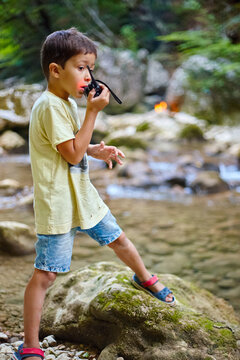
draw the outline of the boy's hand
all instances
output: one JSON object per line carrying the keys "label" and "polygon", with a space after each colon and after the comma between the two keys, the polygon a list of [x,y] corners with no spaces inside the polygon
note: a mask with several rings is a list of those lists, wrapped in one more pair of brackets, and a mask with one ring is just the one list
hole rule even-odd
{"label": "boy's hand", "polygon": [[103,160],[108,164],[110,170],[111,168],[112,170],[112,160],[115,160],[118,164],[122,165],[123,163],[121,159],[119,158],[125,158],[125,157],[124,153],[114,146],[106,146],[103,140],[101,143],[96,145],[89,145],[88,150],[88,155],[89,155],[95,158]]}
{"label": "boy's hand", "polygon": [[87,98],[87,110],[97,112],[101,111],[104,107],[108,105],[110,96],[110,93],[106,86],[102,85],[101,86],[102,90],[103,89],[100,95],[94,98],[95,93],[95,89],[92,89],[89,94]]}

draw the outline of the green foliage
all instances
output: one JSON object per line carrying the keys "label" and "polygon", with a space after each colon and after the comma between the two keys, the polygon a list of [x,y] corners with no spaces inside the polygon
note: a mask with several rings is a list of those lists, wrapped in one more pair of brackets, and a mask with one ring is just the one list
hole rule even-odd
{"label": "green foliage", "polygon": [[20,1],[12,0],[1,0],[0,5],[0,29],[1,35],[0,44],[1,48],[0,65],[1,72],[0,77],[3,79],[10,76],[24,77],[28,82],[43,80],[40,66],[39,55],[42,42],[49,33],[74,26],[94,40],[114,48],[126,48],[135,51],[140,48],[147,48],[150,52],[159,48],[159,42],[155,37],[160,34],[167,34],[168,30],[175,31],[179,22],[176,11],[178,7],[174,5],[174,1],[152,0],[114,0],[61,0],[57,2],[53,0],[24,0]]}
{"label": "green foliage", "polygon": [[134,27],[131,25],[124,25],[121,29],[121,31],[120,32],[123,37],[123,42],[126,48],[128,48],[133,51],[136,51],[138,47],[138,45],[136,37],[136,32],[134,31]]}

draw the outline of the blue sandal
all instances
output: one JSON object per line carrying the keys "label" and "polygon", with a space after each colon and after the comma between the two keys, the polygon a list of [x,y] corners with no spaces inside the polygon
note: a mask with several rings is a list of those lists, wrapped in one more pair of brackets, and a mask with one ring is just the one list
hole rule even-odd
{"label": "blue sandal", "polygon": [[12,360],[23,360],[32,357],[38,357],[42,360],[44,359],[44,353],[41,349],[37,348],[23,348],[23,344],[21,344],[18,348],[18,349],[13,355],[11,359]]}
{"label": "blue sandal", "polygon": [[158,279],[156,275],[152,275],[152,277],[148,280],[144,282],[141,282],[136,275],[137,274],[134,274],[131,280],[132,284],[137,288],[144,291],[154,297],[168,305],[173,306],[175,305],[175,299],[174,295],[173,298],[171,302],[165,300],[168,294],[172,294],[172,292],[169,288],[165,287],[160,291],[158,292],[154,292],[147,288],[152,285],[153,285],[158,282]]}

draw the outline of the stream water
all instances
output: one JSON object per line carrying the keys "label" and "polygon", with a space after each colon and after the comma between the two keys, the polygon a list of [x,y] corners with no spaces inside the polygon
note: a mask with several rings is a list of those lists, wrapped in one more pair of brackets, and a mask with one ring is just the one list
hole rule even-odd
{"label": "stream water", "polygon": [[[91,174],[93,182],[99,190],[105,201],[117,218],[120,225],[138,249],[146,265],[153,272],[160,273],[172,273],[185,279],[196,283],[200,286],[227,300],[240,313],[240,266],[240,244],[239,240],[240,226],[240,195],[238,186],[231,190],[220,194],[199,196],[193,195],[187,187],[182,191],[174,190],[168,187],[146,189],[133,187],[126,188],[122,185],[115,185],[111,180],[112,172],[105,170],[100,162],[93,162]],[[34,254],[22,257],[14,257],[7,254],[0,254],[0,323],[2,328],[17,332],[22,331],[22,305],[24,290],[33,269]],[[10,193],[1,197],[0,208],[0,221],[8,220],[22,222],[34,227],[34,218],[32,204],[24,204],[21,200],[32,193],[32,180],[29,159],[29,155],[11,155],[0,160],[0,180],[8,178],[16,180],[24,187],[14,194]],[[108,260],[119,261],[109,247],[101,248],[92,240],[83,235],[78,235],[75,242],[72,263],[72,270],[94,262]],[[236,167],[229,168],[225,164],[222,170],[226,178],[235,176],[235,180],[239,173]],[[163,165],[170,171],[174,165],[163,161],[161,165],[151,164],[158,171]]]}

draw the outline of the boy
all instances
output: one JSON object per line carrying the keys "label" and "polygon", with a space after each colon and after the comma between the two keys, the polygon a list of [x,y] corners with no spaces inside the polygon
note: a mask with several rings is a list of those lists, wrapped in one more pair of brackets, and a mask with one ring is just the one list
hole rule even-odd
{"label": "boy", "polygon": [[97,54],[96,48],[93,42],[74,28],[66,30],[57,31],[49,35],[43,44],[41,51],[41,62],[43,71],[48,83],[47,89],[34,104],[32,111],[30,123],[30,150],[32,171],[34,186],[34,207],[37,235],[35,269],[26,289],[24,299],[24,328],[25,338],[24,342],[15,353],[13,359],[21,360],[25,358],[32,360],[44,359],[44,353],[39,347],[39,340],[38,336],[41,314],[46,291],[55,279],[58,272],[69,272],[74,238],[76,231],[85,232],[102,246],[107,245],[114,250],[117,256],[135,272],[132,281],[137,288],[147,291],[151,295],[168,304],[173,305],[175,301],[171,291],[158,282],[157,277],[150,274],[146,269],[135,247],[120,228],[110,211],[90,181],[88,173],[88,164],[87,155],[104,160],[112,169],[112,159],[121,165],[124,154],[114,146],[107,146],[103,143],[96,145],[89,145],[97,115],[109,102],[110,93],[106,87],[101,85],[102,89],[100,96],[94,97],[95,89],[88,94],[85,118],[81,126],[79,123],[76,104],[68,95],[78,98],[83,96],[84,88],[91,80],[87,65],[93,71]]}

